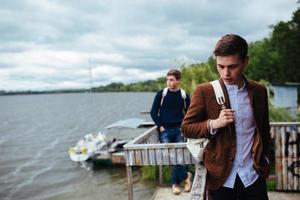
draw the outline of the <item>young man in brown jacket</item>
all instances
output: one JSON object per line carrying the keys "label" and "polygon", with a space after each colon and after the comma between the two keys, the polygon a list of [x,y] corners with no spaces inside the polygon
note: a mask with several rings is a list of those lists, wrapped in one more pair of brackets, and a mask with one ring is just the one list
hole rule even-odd
{"label": "young man in brown jacket", "polygon": [[216,100],[215,94],[212,85],[208,83],[200,84],[196,89],[193,94],[190,106],[184,119],[182,125],[182,130],[184,135],[189,138],[208,138],[211,140],[205,148],[204,159],[204,164],[208,171],[207,180],[207,189],[212,200],[268,200],[265,179],[269,175],[270,142],[268,108],[268,97],[266,88],[262,85],[247,79],[244,75],[244,71],[248,63],[249,59],[247,55],[248,51],[248,44],[244,39],[237,35],[230,34],[222,37],[217,43],[214,50],[214,54],[216,59],[218,72],[220,76],[219,80],[225,97],[225,104],[226,108],[222,110]]}

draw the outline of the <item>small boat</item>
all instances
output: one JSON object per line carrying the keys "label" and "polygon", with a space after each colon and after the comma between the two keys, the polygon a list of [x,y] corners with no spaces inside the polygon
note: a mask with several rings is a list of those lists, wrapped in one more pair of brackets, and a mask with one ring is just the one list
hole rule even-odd
{"label": "small boat", "polygon": [[[69,148],[69,155],[71,160],[75,162],[81,162],[90,160],[94,162],[109,164],[125,164],[124,154],[123,147],[130,139],[119,139],[115,138],[109,139],[104,131],[102,133],[101,131],[96,134],[94,133],[90,133],[86,135],[77,142],[76,146]],[[105,130],[120,128],[128,128],[135,129],[141,127],[147,127],[155,125],[153,122],[147,122],[143,119],[135,118],[128,118],[130,119],[121,120],[114,123],[105,127]]]}
{"label": "small boat", "polygon": [[78,162],[85,161],[94,156],[96,150],[103,150],[108,149],[108,145],[109,143],[107,140],[105,135],[101,132],[97,133],[99,134],[95,134],[91,133],[86,135],[78,141],[75,147],[70,147],[69,150],[69,155],[72,161]]}

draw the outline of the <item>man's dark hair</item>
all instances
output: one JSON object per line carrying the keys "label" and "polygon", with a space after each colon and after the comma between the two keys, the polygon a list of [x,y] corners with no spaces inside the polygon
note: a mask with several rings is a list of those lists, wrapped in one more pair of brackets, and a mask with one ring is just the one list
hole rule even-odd
{"label": "man's dark hair", "polygon": [[170,69],[167,74],[167,76],[173,75],[176,79],[176,80],[180,80],[181,78],[181,72],[179,70],[175,69]]}
{"label": "man's dark hair", "polygon": [[217,42],[217,43],[213,52],[215,56],[220,56],[239,55],[240,58],[244,61],[247,56],[248,52],[248,45],[246,40],[241,37],[237,35],[232,34],[228,34],[224,36]]}

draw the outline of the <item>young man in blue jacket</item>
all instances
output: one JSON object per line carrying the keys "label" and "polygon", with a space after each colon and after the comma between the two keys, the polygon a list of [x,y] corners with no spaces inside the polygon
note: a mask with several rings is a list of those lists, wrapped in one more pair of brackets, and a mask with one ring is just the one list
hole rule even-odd
{"label": "young man in blue jacket", "polygon": [[[186,111],[188,108],[190,103],[190,99],[184,90],[180,89],[181,71],[174,69],[170,69],[167,74],[167,87],[156,94],[152,107],[151,112],[151,116],[157,127],[159,131],[159,138],[162,143],[174,143],[183,141],[183,138],[180,127]],[[192,183],[192,174],[186,171],[185,166],[177,165],[172,168],[172,191],[175,195],[179,195],[182,192],[179,186],[182,181],[184,181],[184,191],[188,193],[191,189]]]}

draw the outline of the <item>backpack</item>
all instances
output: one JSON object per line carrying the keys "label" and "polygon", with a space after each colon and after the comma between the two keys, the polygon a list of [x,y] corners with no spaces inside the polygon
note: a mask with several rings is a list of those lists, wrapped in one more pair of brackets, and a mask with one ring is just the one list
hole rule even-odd
{"label": "backpack", "polygon": [[[209,141],[209,139],[207,138],[199,138],[197,139],[187,138],[187,148],[190,152],[194,158],[197,162],[202,162],[203,160],[203,158],[204,150]],[[224,94],[222,90],[221,86],[218,80],[214,80],[216,81],[211,81],[210,83],[213,87],[216,97],[216,99],[218,103],[221,107],[221,109],[225,109],[225,99]]]}

